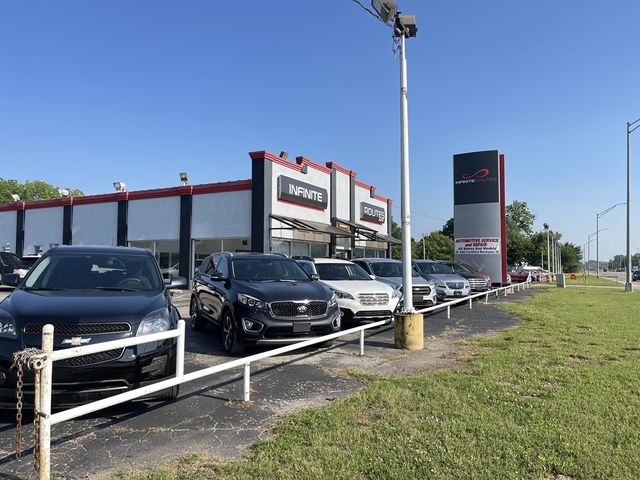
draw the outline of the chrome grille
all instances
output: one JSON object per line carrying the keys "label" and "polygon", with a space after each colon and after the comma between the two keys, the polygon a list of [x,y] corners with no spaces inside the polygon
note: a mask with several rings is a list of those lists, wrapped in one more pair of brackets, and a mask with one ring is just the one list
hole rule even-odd
{"label": "chrome grille", "polygon": [[328,306],[327,301],[286,301],[284,302],[272,302],[270,305],[271,311],[274,317],[289,318],[302,318],[322,316],[326,314]]}
{"label": "chrome grille", "polygon": [[427,285],[414,285],[412,289],[414,295],[429,295],[431,292],[431,288]]}
{"label": "chrome grille", "polygon": [[464,283],[462,282],[446,282],[447,287],[450,289],[461,289],[464,287]]}
{"label": "chrome grille", "polygon": [[365,306],[380,305],[387,305],[389,301],[389,295],[386,293],[362,293],[358,295],[358,299],[361,305]]}
{"label": "chrome grille", "polygon": [[124,348],[115,349],[81,356],[58,361],[54,362],[54,366],[61,365],[59,366],[76,367],[96,364],[115,360],[121,357],[124,350]]}
{"label": "chrome grille", "polygon": [[471,288],[483,288],[487,286],[487,284],[486,280],[478,278],[470,278],[468,280]]}
{"label": "chrome grille", "polygon": [[[56,335],[67,335],[78,336],[103,334],[122,333],[131,332],[131,325],[128,323],[107,323],[85,324],[54,324],[54,331]],[[24,326],[24,333],[29,334],[41,334],[44,323],[31,323]]]}

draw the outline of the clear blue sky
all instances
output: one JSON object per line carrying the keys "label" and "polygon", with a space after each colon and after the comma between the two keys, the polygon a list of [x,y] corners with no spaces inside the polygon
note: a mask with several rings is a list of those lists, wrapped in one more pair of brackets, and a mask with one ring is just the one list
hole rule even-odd
{"label": "clear blue sky", "polygon": [[[262,149],[306,156],[317,162],[335,161],[358,172],[360,180],[377,185],[378,193],[395,198],[394,218],[399,222],[399,70],[389,31],[351,0],[305,1],[124,0],[26,1],[0,2],[0,176],[21,181],[37,179],[95,194],[113,191],[112,181],[123,179],[131,190],[179,185],[178,172],[187,170],[193,184],[250,178],[249,151]],[[637,0],[598,1],[400,0],[400,10],[417,15],[419,36],[408,41],[410,141],[412,185],[413,237],[439,228],[452,214],[452,154],[499,148],[507,158],[507,201],[524,200],[536,215],[536,229],[546,222],[563,233],[566,240],[582,245],[595,229],[596,213],[626,199],[626,122],[640,117],[640,69],[638,39],[640,4]],[[625,208],[620,206],[601,219],[601,259],[625,251]],[[632,139],[632,253],[640,248],[639,130]]]}

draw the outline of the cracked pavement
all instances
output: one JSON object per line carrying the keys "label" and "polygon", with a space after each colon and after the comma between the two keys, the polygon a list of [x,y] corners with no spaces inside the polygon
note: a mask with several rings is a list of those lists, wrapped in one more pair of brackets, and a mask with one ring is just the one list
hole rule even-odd
{"label": "cracked pavement", "polygon": [[[345,372],[356,371],[384,375],[410,375],[447,368],[457,368],[462,365],[456,358],[456,340],[490,334],[517,324],[512,316],[494,307],[495,303],[525,299],[534,293],[534,288],[505,297],[491,298],[488,305],[478,301],[470,311],[466,303],[451,309],[451,319],[446,319],[446,311],[425,316],[425,350],[410,352],[395,350],[392,327],[370,330],[365,335],[365,356],[359,356],[359,335],[342,337],[330,348],[309,348],[254,363],[251,370],[251,403],[243,403],[243,369],[239,368],[182,385],[179,398],[171,402],[131,402],[57,425],[52,428],[51,473],[66,479],[105,478],[120,469],[152,467],[197,451],[221,460],[238,457],[250,446],[269,433],[269,426],[285,414],[345,397],[362,387],[362,382]],[[15,412],[0,411],[0,479],[37,478],[32,466],[31,414],[25,412],[23,432],[23,457],[15,458]],[[219,336],[212,327],[203,332],[193,332],[188,325],[185,360],[185,373],[225,362],[232,358],[224,353]],[[188,316],[189,292],[175,293],[174,300],[184,318]],[[261,352],[265,348],[249,348],[246,355]],[[0,294],[2,299],[9,291],[4,289]]]}

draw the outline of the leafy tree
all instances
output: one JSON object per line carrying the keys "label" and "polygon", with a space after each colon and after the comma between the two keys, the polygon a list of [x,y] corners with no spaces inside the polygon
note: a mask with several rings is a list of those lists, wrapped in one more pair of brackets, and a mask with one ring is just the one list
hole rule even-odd
{"label": "leafy tree", "polygon": [[[31,181],[27,180],[23,185],[16,180],[0,178],[0,203],[13,203],[12,194],[17,194],[24,201],[51,199],[59,198],[60,195],[57,187],[46,182],[39,180]],[[77,189],[68,189],[70,196],[76,197],[84,195],[82,191]]]}
{"label": "leafy tree", "polygon": [[454,219],[450,218],[444,225],[442,228],[441,233],[446,236],[452,239],[454,239]]}
{"label": "leafy tree", "polygon": [[[393,219],[392,221],[392,236],[397,239],[402,240],[402,230],[401,226],[397,224]],[[394,259],[402,259],[402,245],[398,244],[399,245],[392,245],[391,250],[391,257]]]}
{"label": "leafy tree", "polygon": [[425,258],[429,259],[448,260],[453,260],[454,254],[454,240],[440,231],[434,231],[423,237],[418,243],[417,241],[413,254],[415,258],[423,258],[423,253]]}
{"label": "leafy tree", "polygon": [[571,243],[565,243],[561,245],[561,251],[562,271],[566,273],[572,273],[580,271],[581,269],[582,252],[580,247],[575,245]]}
{"label": "leafy tree", "polygon": [[506,217],[507,231],[517,232],[525,236],[530,236],[533,232],[533,223],[535,219],[535,215],[530,211],[526,202],[517,200],[506,206]]}

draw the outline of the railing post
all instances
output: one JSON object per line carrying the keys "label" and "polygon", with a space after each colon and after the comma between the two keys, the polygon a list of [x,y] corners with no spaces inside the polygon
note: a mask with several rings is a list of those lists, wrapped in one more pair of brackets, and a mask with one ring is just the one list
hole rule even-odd
{"label": "railing post", "polygon": [[249,402],[250,400],[250,363],[246,363],[244,366],[244,394],[243,398],[245,402]]}
{"label": "railing post", "polygon": [[487,305],[489,296],[488,292],[485,296],[485,302]]}
{"label": "railing post", "polygon": [[54,328],[52,324],[48,324],[43,327],[42,334],[42,349],[45,354],[44,365],[41,371],[40,392],[40,405],[38,406],[39,424],[39,480],[50,480],[50,449],[51,413],[52,375],[52,361],[49,354],[53,352],[54,338]]}
{"label": "railing post", "polygon": [[365,338],[364,334],[364,330],[363,328],[360,332],[360,356],[364,356],[364,342]]}
{"label": "railing post", "polygon": [[177,327],[179,332],[179,336],[177,338],[176,365],[176,378],[180,378],[184,376],[184,365],[185,343],[185,321],[181,319],[178,323]]}
{"label": "railing post", "polygon": [[473,300],[471,297],[469,300],[469,309],[472,309],[472,304]]}
{"label": "railing post", "polygon": [[450,319],[450,305],[447,305],[447,318]]}

